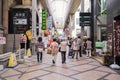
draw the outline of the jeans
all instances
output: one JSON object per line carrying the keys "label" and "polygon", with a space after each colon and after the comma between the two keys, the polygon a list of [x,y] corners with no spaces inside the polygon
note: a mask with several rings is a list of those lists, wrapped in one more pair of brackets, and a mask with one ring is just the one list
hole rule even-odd
{"label": "jeans", "polygon": [[43,53],[41,52],[37,52],[37,59],[38,63],[40,61],[42,61],[42,57]]}
{"label": "jeans", "polygon": [[66,59],[66,51],[61,51],[62,61],[62,63],[65,63]]}
{"label": "jeans", "polygon": [[82,57],[81,50],[81,46],[79,46],[79,56]]}

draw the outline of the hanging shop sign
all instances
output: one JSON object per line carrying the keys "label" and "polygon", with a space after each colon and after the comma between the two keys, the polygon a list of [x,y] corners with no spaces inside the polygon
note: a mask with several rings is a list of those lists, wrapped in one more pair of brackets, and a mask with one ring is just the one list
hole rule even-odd
{"label": "hanging shop sign", "polygon": [[44,9],[42,9],[42,28],[41,26],[42,30],[46,30],[46,10]]}
{"label": "hanging shop sign", "polygon": [[51,31],[52,27],[52,16],[49,16],[48,19],[48,29],[50,29]]}
{"label": "hanging shop sign", "polygon": [[102,17],[107,16],[107,4],[106,0],[101,0],[101,16],[104,16]]}
{"label": "hanging shop sign", "polygon": [[85,13],[80,13],[80,21],[79,19],[80,23],[80,26],[91,26],[91,13],[87,13],[83,12]]}

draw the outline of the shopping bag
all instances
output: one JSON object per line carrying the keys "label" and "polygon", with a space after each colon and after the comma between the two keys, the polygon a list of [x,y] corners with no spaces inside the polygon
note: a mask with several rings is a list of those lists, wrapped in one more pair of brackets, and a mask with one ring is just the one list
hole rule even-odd
{"label": "shopping bag", "polygon": [[47,54],[51,54],[51,51],[52,53],[50,46],[47,50]]}

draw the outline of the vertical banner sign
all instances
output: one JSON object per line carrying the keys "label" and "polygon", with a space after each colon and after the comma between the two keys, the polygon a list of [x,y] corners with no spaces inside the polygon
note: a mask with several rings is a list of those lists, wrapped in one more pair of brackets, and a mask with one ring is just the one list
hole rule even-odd
{"label": "vertical banner sign", "polygon": [[46,10],[44,9],[42,9],[42,30],[46,30]]}
{"label": "vertical banner sign", "polygon": [[52,16],[49,16],[48,19],[48,29],[51,30],[52,28]]}
{"label": "vertical banner sign", "polygon": [[107,6],[106,0],[101,0],[101,16],[104,16],[102,17],[107,16],[107,10],[106,12]]}

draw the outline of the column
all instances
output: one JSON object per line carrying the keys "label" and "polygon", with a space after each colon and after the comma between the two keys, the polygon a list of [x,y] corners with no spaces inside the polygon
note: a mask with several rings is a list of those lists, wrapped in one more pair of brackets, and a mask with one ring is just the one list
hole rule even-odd
{"label": "column", "polygon": [[[83,44],[83,42],[84,30],[84,26],[85,25],[81,26],[81,40]],[[81,0],[81,12],[84,12],[84,0]],[[84,46],[81,46],[81,54],[83,54],[83,50]]]}
{"label": "column", "polygon": [[36,36],[36,17],[37,5],[37,0],[32,0],[32,30],[33,40],[32,51],[33,55],[35,52],[35,48]]}

